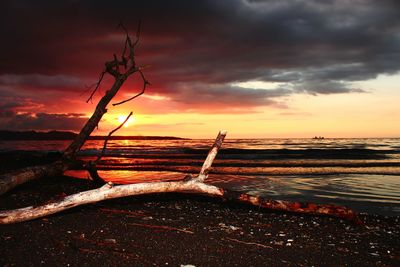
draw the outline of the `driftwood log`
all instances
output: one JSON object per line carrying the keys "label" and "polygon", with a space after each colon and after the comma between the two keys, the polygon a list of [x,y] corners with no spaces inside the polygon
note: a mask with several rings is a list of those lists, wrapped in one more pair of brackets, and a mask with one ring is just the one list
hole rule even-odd
{"label": "driftwood log", "polygon": [[[189,192],[243,202],[258,206],[262,208],[301,213],[333,216],[359,223],[361,222],[353,211],[345,207],[333,205],[320,205],[311,203],[307,204],[294,202],[270,200],[242,193],[231,191],[204,183],[208,176],[211,166],[226,135],[226,131],[221,131],[217,137],[201,169],[200,173],[196,176],[188,175],[179,181],[172,181],[148,183],[142,183],[123,185],[115,185],[108,183],[97,189],[82,192],[68,196],[56,201],[39,206],[32,206],[24,208],[6,211],[0,211],[0,223],[3,224],[20,222],[39,218],[81,205],[92,203],[108,199],[153,193],[174,192]],[[135,49],[140,37],[140,22],[135,41],[132,41],[126,29],[121,25],[126,34],[125,44],[120,59],[114,54],[113,60],[105,63],[105,67],[96,83],[89,87],[90,95],[86,102],[92,101],[106,73],[114,77],[114,82],[111,87],[99,101],[94,112],[75,139],[64,152],[61,159],[51,164],[24,168],[13,172],[0,175],[0,195],[25,182],[44,177],[61,176],[66,170],[79,167],[88,170],[93,181],[99,183],[104,183],[103,179],[98,175],[96,166],[104,152],[110,135],[122,127],[132,114],[132,111],[124,122],[109,134],[104,143],[103,149],[97,159],[91,162],[81,162],[76,159],[76,155],[89,137],[92,132],[98,125],[102,117],[107,111],[107,107],[129,76],[135,73],[139,74],[143,81],[143,86],[140,92],[129,99],[113,104],[115,106],[130,101],[143,94],[149,84],[142,71],[147,66],[138,66],[135,61]]]}
{"label": "driftwood log", "polygon": [[195,176],[188,175],[180,181],[159,182],[149,183],[141,183],[115,186],[110,182],[97,189],[82,192],[65,197],[62,199],[40,206],[34,206],[13,210],[0,212],[0,223],[4,224],[20,222],[34,219],[46,216],[84,204],[94,203],[100,201],[122,197],[140,195],[154,193],[181,192],[186,192],[202,194],[214,197],[220,197],[229,200],[243,202],[263,208],[293,212],[309,214],[334,216],[361,224],[361,222],[352,210],[342,206],[330,205],[322,205],[273,200],[267,200],[260,197],[232,191],[204,183],[208,176],[211,166],[226,135],[226,131],[221,131],[218,135],[201,169],[199,175]]}

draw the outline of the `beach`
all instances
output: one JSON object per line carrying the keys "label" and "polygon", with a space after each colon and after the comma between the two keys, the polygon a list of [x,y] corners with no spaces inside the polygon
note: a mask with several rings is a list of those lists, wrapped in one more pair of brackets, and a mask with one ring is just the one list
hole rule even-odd
{"label": "beach", "polygon": [[[335,218],[276,212],[213,198],[176,193],[122,198],[79,207],[54,215],[28,222],[0,226],[1,253],[0,264],[4,266],[46,265],[65,266],[178,266],[182,265],[209,266],[357,266],[398,266],[400,262],[400,244],[398,240],[400,229],[398,216],[359,215],[366,227],[360,226]],[[63,176],[43,179],[25,184],[0,197],[0,210],[36,205],[59,197],[94,188],[90,181]],[[51,161],[52,157],[25,156],[10,156],[15,164],[21,167],[37,161]],[[15,167],[6,165],[2,154],[2,172]]]}

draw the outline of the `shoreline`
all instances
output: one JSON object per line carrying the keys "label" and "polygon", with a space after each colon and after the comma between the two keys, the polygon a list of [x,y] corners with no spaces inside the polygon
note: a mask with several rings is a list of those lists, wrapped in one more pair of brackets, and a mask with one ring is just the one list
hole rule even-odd
{"label": "shoreline", "polygon": [[[383,266],[400,266],[400,260],[400,215],[392,217],[362,214],[360,217],[367,227],[361,227],[337,218],[305,215],[260,209],[256,207],[196,195],[173,193],[121,198],[78,207],[37,220],[9,225],[0,225],[0,265],[5,266],[47,265],[80,266],[107,265],[116,266],[178,266],[188,264],[199,266]],[[0,197],[0,210],[13,209],[42,204],[58,197],[96,188],[90,181],[61,176],[32,181],[20,186]],[[0,154],[0,172],[55,160],[57,154],[45,155],[39,153],[34,157],[30,154]]]}
{"label": "shoreline", "polygon": [[[285,159],[269,161],[247,160],[243,163],[239,160],[232,160],[218,159],[213,164],[214,168],[209,178],[208,183],[236,191],[248,192],[268,199],[341,205],[349,207],[356,211],[391,216],[400,214],[397,194],[399,182],[398,177],[391,172],[396,165],[387,166],[381,163],[368,161],[357,165],[354,160],[340,161],[341,167],[331,167],[332,160],[315,160],[311,163],[304,159],[295,162]],[[107,154],[98,165],[99,174],[107,180],[119,184],[181,179],[187,173],[197,173],[204,159],[175,159],[144,158],[140,155],[136,158],[127,158],[126,154],[119,157],[111,157]],[[9,171],[13,169],[35,165],[51,163],[60,158],[62,154],[58,152],[32,151],[14,151],[12,152],[0,152],[0,173]],[[87,171],[67,171],[65,175],[87,179]],[[95,158],[82,156],[82,160],[89,161]],[[388,168],[384,174],[377,169]],[[380,190],[386,190],[384,196]],[[339,194],[337,198],[332,198],[335,194]],[[260,170],[260,172],[253,172],[253,170]],[[338,164],[335,159],[333,164]],[[360,196],[360,192],[365,194]],[[350,195],[354,192],[354,196]]]}

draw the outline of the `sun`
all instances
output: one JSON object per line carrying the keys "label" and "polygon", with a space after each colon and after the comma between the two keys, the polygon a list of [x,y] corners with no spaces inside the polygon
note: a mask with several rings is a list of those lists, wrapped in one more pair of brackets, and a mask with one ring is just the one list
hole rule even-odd
{"label": "sun", "polygon": [[[131,116],[128,120],[124,125],[124,127],[128,127],[129,125],[134,123],[136,120],[135,118]],[[125,115],[120,115],[119,114],[118,119],[119,124],[122,124],[125,120],[127,116]]]}

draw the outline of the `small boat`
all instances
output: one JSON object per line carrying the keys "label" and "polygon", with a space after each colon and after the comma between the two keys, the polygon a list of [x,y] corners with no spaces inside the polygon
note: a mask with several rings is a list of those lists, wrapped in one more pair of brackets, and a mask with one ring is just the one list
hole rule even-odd
{"label": "small boat", "polygon": [[321,140],[325,138],[322,136],[315,136],[311,139]]}

